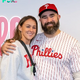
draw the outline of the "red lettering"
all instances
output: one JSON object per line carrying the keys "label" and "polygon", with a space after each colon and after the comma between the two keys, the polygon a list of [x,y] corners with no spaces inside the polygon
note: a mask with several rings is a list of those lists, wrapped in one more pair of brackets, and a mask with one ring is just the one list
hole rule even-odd
{"label": "red lettering", "polygon": [[39,50],[39,46],[37,45],[33,45],[31,49],[33,49],[32,55],[33,54],[34,56],[34,51],[37,50],[36,52],[36,56],[40,55],[39,56],[51,57],[54,58],[52,57],[62,59],[62,54],[60,52],[59,55],[56,51],[55,53],[51,53],[52,49],[50,48],[45,48],[44,54],[42,50],[42,52]]}
{"label": "red lettering", "polygon": [[58,53],[56,53],[58,52],[54,53],[54,57],[57,58],[58,58]]}
{"label": "red lettering", "polygon": [[51,57],[54,57],[54,55],[55,54],[51,53]]}
{"label": "red lettering", "polygon": [[27,68],[31,66],[31,62],[27,54],[23,56],[25,57],[27,62],[27,67],[26,65]]}
{"label": "red lettering", "polygon": [[44,56],[43,52],[41,52],[41,56]]}
{"label": "red lettering", "polygon": [[40,50],[37,50],[36,56],[38,56],[39,55],[40,57]]}
{"label": "red lettering", "polygon": [[51,48],[46,48],[44,54],[45,58],[46,56],[47,58],[52,50]]}
{"label": "red lettering", "polygon": [[58,58],[61,59],[62,59],[62,55],[63,54],[59,53]]}
{"label": "red lettering", "polygon": [[[34,55],[34,51],[37,50],[39,50],[39,46],[38,45],[34,45],[30,48],[33,49],[32,55]],[[37,53],[38,55],[38,52]]]}
{"label": "red lettering", "polygon": [[50,54],[52,50],[50,47],[48,50],[48,57],[52,56]]}

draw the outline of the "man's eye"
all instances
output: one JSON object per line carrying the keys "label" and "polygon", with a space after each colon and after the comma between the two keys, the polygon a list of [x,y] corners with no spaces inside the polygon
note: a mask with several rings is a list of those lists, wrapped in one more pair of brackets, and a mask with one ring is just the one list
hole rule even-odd
{"label": "man's eye", "polygon": [[53,15],[49,16],[51,17],[55,16]]}
{"label": "man's eye", "polygon": [[43,17],[43,19],[46,19],[48,17]]}
{"label": "man's eye", "polygon": [[42,16],[43,20],[44,19],[48,18],[46,16]]}
{"label": "man's eye", "polygon": [[50,15],[51,18],[55,16],[56,15],[51,14],[53,15]]}

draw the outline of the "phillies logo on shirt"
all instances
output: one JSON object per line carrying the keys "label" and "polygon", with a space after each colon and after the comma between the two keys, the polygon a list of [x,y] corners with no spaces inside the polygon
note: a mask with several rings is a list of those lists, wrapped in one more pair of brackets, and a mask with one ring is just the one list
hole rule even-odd
{"label": "phillies logo on shirt", "polygon": [[41,56],[50,57],[54,58],[52,57],[62,59],[62,54],[60,53],[56,53],[58,52],[53,53],[53,50],[51,48],[47,48],[46,46],[45,51],[43,48],[41,52],[39,49],[40,47],[38,45],[34,45],[30,48],[33,49],[32,55],[34,55],[34,53],[37,49],[36,56]]}
{"label": "phillies logo on shirt", "polygon": [[[31,66],[31,62],[27,54],[23,56],[25,57],[27,62],[27,67],[26,65],[27,68]],[[31,56],[32,58],[32,55]]]}

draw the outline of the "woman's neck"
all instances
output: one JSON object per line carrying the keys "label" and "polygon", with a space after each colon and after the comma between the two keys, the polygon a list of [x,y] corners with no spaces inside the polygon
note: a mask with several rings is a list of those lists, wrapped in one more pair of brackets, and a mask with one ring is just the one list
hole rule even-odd
{"label": "woman's neck", "polygon": [[30,44],[30,40],[26,39],[21,38],[23,39],[21,39],[25,44],[29,45]]}

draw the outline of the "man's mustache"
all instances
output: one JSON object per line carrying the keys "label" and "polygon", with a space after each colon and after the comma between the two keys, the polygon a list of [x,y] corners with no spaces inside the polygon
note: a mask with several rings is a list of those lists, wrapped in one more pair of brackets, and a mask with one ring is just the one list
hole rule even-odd
{"label": "man's mustache", "polygon": [[54,22],[49,22],[45,23],[45,27],[46,26],[50,24],[54,25],[56,23]]}

